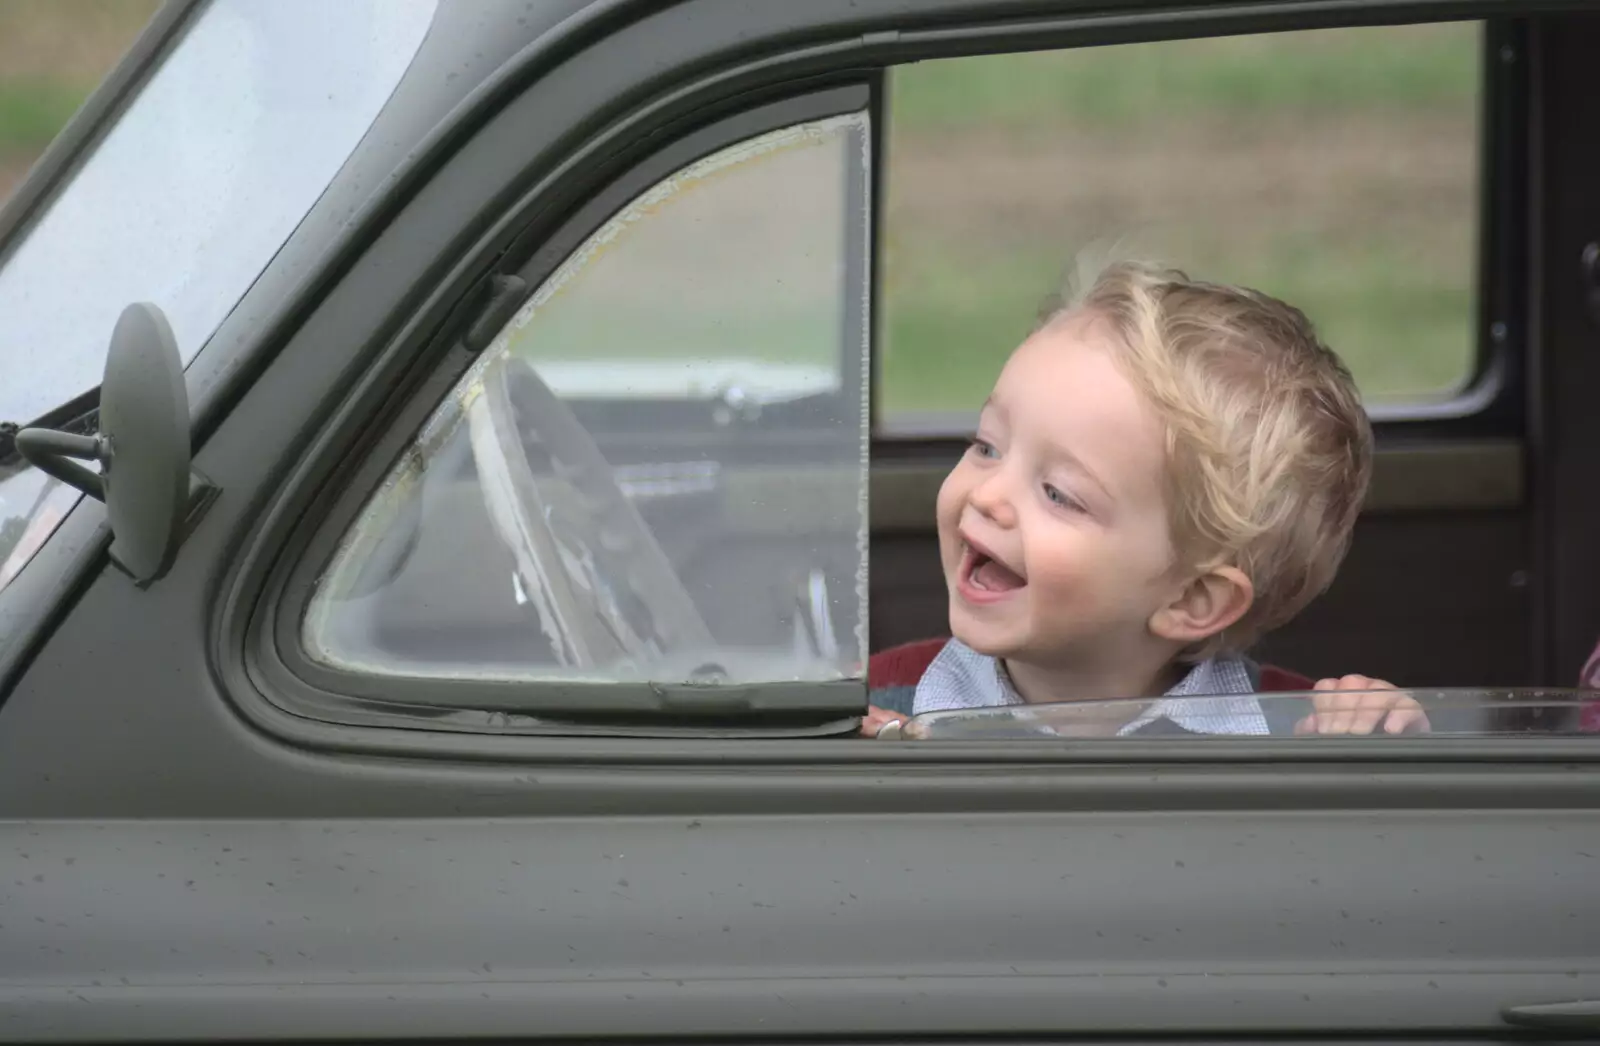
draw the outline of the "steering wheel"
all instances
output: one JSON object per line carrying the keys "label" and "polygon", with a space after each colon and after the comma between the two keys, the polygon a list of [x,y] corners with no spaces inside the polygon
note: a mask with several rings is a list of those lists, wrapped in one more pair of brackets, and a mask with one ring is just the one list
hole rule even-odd
{"label": "steering wheel", "polygon": [[715,648],[710,631],[650,528],[616,482],[611,467],[581,422],[531,367],[507,354],[488,362],[466,409],[472,449],[489,515],[502,539],[515,556],[520,596],[531,603],[562,665],[586,669],[631,667],[640,674],[668,654]]}

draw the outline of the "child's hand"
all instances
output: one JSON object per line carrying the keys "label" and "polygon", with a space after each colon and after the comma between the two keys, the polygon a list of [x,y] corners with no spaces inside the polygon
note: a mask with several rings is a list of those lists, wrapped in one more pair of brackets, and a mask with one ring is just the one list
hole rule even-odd
{"label": "child's hand", "polygon": [[861,736],[875,739],[882,728],[894,722],[904,722],[907,717],[900,713],[889,711],[873,706],[869,706],[867,714],[863,718],[860,730]]}
{"label": "child's hand", "polygon": [[1335,679],[1323,679],[1316,682],[1313,689],[1318,692],[1313,699],[1314,712],[1297,723],[1294,731],[1296,735],[1315,734],[1327,735],[1350,734],[1364,735],[1372,733],[1382,722],[1384,732],[1392,734],[1428,732],[1430,724],[1420,704],[1413,698],[1400,692],[1389,682],[1359,675],[1348,675]]}

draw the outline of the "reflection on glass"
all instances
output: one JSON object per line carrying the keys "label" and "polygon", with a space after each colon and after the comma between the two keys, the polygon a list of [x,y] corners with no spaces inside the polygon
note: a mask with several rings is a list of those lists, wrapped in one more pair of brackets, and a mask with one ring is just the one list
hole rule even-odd
{"label": "reflection on glass", "polygon": [[1108,738],[1285,736],[1324,738],[1333,736],[1414,737],[1594,736],[1600,740],[1600,691],[1553,689],[1413,689],[1259,694],[1246,699],[1258,703],[1262,729],[1239,729],[1238,696],[1096,701],[984,708],[925,713],[906,720],[894,734],[902,739],[967,741]]}
{"label": "reflection on glass", "polygon": [[[154,301],[170,319],[184,363],[192,359],[312,207],[368,129],[416,54],[434,14],[437,0],[213,0],[55,198],[0,263],[0,420],[25,424],[98,384],[116,318],[133,301]],[[49,517],[31,513],[31,470],[0,471],[0,530]]]}
{"label": "reflection on glass", "polygon": [[457,678],[735,683],[846,679],[859,674],[865,618],[865,327],[859,266],[847,271],[846,258],[866,242],[866,118],[848,115],[774,132],[695,162],[632,202],[576,251],[537,291],[432,416],[360,516],[324,573],[302,625],[305,650],[323,665],[365,673]]}
{"label": "reflection on glass", "polygon": [[10,477],[10,483],[0,479],[0,589],[4,588],[27,564],[80,497],[78,491],[30,467]]}

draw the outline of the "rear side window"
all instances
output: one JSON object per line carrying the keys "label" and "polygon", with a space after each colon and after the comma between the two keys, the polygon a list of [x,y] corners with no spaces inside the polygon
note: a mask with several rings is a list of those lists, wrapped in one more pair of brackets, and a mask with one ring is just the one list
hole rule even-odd
{"label": "rear side window", "polygon": [[1479,373],[1476,307],[1480,197],[1481,25],[1456,23],[1307,31],[931,61],[891,70],[881,273],[879,419],[887,433],[958,431],[967,426],[1009,351],[1025,336],[1038,306],[1079,252],[1141,256],[1178,264],[1202,278],[1254,286],[1304,308],[1351,367],[1369,404],[1392,417],[1456,398]]}
{"label": "rear side window", "polygon": [[791,126],[725,149],[686,167],[632,201],[580,246],[532,296],[435,411],[356,520],[321,576],[300,628],[305,653],[323,667],[381,677],[594,683],[748,684],[835,681],[860,675],[865,622],[866,362],[867,124],[863,114]]}

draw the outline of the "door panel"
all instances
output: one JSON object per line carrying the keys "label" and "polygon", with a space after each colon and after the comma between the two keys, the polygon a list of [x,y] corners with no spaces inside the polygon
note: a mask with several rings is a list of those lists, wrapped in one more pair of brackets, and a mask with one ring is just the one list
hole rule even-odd
{"label": "door panel", "polygon": [[0,852],[27,854],[20,881],[0,886],[6,910],[20,913],[0,951],[0,1018],[6,1039],[99,1040],[137,1029],[145,1039],[253,1038],[539,1036],[617,1037],[794,1034],[1158,1034],[1497,1031],[1502,1007],[1600,996],[1589,868],[1600,822],[1596,812],[1514,809],[1446,820],[1426,811],[1212,809],[1127,816],[1039,811],[995,819],[948,812],[924,816],[476,819],[361,821],[50,822],[0,825]]}

